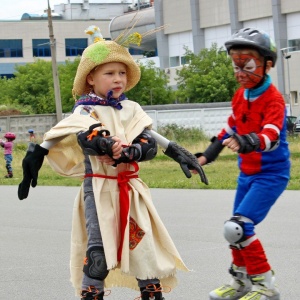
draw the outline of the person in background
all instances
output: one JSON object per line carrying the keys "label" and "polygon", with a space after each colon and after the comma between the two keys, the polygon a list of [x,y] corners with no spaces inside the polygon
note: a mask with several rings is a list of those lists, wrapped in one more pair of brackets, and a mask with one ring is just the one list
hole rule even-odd
{"label": "person in background", "polygon": [[28,131],[29,135],[29,141],[31,142],[35,142],[35,134],[33,129],[29,129]]}
{"label": "person in background", "polygon": [[4,137],[6,140],[7,141],[0,140],[0,146],[4,148],[4,157],[6,164],[7,174],[3,177],[8,178],[12,178],[13,176],[13,170],[12,165],[13,157],[12,152],[13,154],[13,142],[16,138],[16,136],[15,134],[11,132],[6,132],[8,133],[5,133]]}
{"label": "person in background", "polygon": [[224,44],[231,58],[235,77],[241,86],[234,95],[232,101],[232,113],[229,117],[226,125],[214,139],[205,151],[197,154],[199,163],[203,165],[215,160],[225,146],[238,154],[238,165],[240,170],[237,189],[234,201],[232,215],[224,224],[224,236],[229,245],[232,257],[232,262],[229,271],[232,277],[230,282],[210,292],[209,296],[211,300],[235,299],[250,300],[280,300],[280,293],[275,284],[275,276],[264,249],[260,240],[255,233],[255,226],[262,222],[266,217],[271,208],[286,188],[290,177],[290,155],[286,138],[286,113],[285,102],[281,94],[272,83],[268,71],[275,66],[277,55],[276,47],[267,33],[255,28],[243,28],[236,33]]}

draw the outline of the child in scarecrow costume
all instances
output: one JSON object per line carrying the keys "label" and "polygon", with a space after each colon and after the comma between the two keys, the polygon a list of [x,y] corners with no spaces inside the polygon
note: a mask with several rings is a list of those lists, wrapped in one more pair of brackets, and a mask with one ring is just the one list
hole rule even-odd
{"label": "child in scarecrow costume", "polygon": [[[103,39],[98,28],[93,26],[86,32],[93,35],[95,42],[85,49],[78,67],[73,87],[73,92],[76,101],[72,115],[61,121],[44,135],[44,141],[41,145],[31,144],[23,161],[24,180],[19,184],[18,195],[21,200],[28,196],[29,186],[36,186],[38,171],[42,164],[45,155],[54,170],[64,176],[84,177],[83,183],[75,200],[73,216],[71,247],[71,281],[81,299],[90,300],[103,299],[105,293],[104,288],[116,286],[140,290],[140,297],[144,300],[152,299],[163,300],[162,292],[168,287],[173,289],[176,285],[176,270],[188,271],[173,242],[161,220],[153,204],[149,188],[138,176],[139,162],[153,159],[157,152],[157,142],[151,135],[152,119],[146,114],[138,103],[127,99],[124,93],[134,87],[140,79],[140,69],[124,45],[126,41],[140,40],[142,36],[136,33],[128,35],[123,44]],[[204,175],[197,159],[193,160],[185,150],[171,141],[165,153],[179,163],[187,175],[187,169],[198,169],[202,180]]]}

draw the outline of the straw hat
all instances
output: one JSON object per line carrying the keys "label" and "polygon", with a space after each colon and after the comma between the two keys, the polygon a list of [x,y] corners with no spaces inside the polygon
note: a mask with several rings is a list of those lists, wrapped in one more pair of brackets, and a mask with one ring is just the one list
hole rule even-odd
{"label": "straw hat", "polygon": [[140,79],[140,69],[136,62],[134,61],[127,48],[120,45],[113,41],[100,40],[86,48],[83,53],[76,74],[73,85],[73,89],[72,91],[74,96],[80,96],[89,93],[91,88],[86,79],[87,75],[96,67],[103,64],[111,62],[119,62],[124,63],[127,67],[127,84],[125,92],[133,88],[137,84]]}
{"label": "straw hat", "polygon": [[136,14],[131,23],[131,27],[126,28],[114,41],[106,40],[102,37],[99,27],[92,25],[85,30],[85,33],[90,35],[94,43],[84,50],[77,70],[73,85],[73,89],[72,92],[74,97],[89,93],[92,89],[86,80],[87,75],[96,67],[103,64],[111,62],[119,62],[124,63],[127,67],[127,85],[125,89],[125,92],[130,90],[137,84],[140,79],[141,73],[139,66],[133,59],[128,50],[129,44],[135,44],[140,46],[143,38],[156,32],[162,30],[164,26],[152,29],[144,33],[132,32],[138,20],[134,21]]}

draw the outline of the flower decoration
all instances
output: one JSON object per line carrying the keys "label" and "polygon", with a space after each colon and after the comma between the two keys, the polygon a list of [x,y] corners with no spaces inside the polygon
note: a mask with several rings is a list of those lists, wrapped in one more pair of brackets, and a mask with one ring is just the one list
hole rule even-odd
{"label": "flower decoration", "polygon": [[95,43],[100,41],[104,41],[105,40],[102,35],[99,27],[95,26],[96,25],[92,25],[88,27],[85,31],[86,34],[90,35],[93,42]]}

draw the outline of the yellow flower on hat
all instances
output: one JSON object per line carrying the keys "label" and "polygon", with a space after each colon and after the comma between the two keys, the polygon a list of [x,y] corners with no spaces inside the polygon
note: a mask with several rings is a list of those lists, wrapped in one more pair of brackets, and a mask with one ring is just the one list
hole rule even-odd
{"label": "yellow flower on hat", "polygon": [[85,31],[85,33],[91,36],[92,40],[94,43],[100,41],[104,41],[103,37],[101,33],[100,28],[94,25],[92,25],[88,27]]}
{"label": "yellow flower on hat", "polygon": [[142,35],[140,33],[136,32],[135,32],[131,34],[130,34],[123,43],[121,43],[122,46],[127,47],[131,44],[135,44],[139,46],[140,46],[142,39]]}

